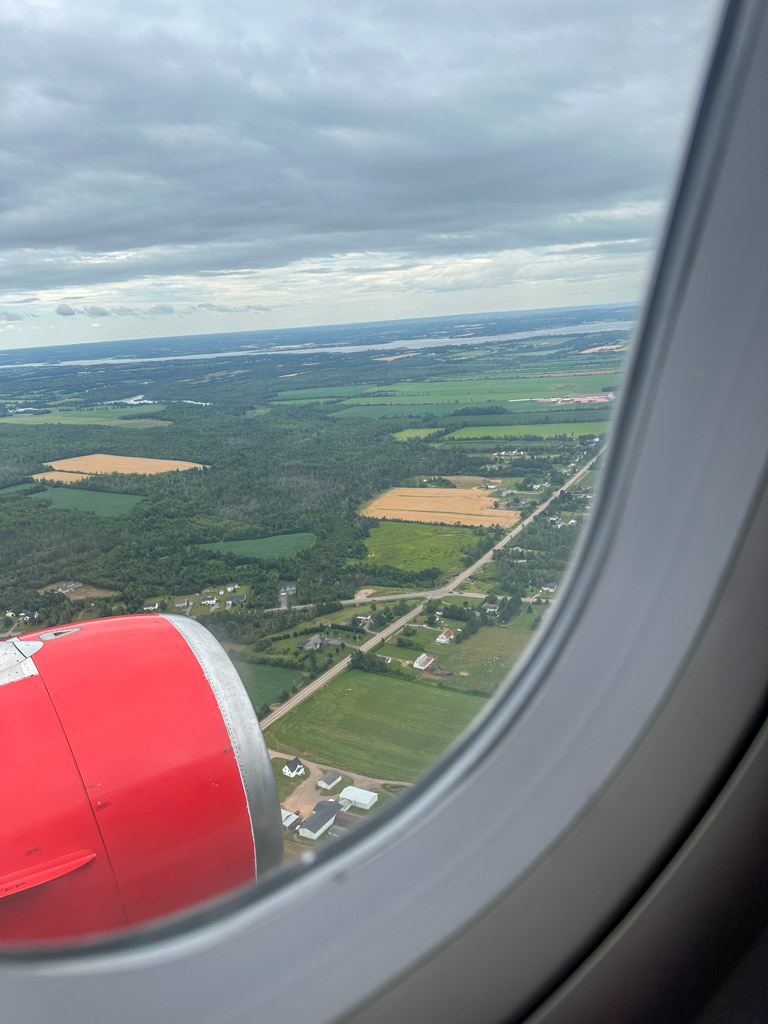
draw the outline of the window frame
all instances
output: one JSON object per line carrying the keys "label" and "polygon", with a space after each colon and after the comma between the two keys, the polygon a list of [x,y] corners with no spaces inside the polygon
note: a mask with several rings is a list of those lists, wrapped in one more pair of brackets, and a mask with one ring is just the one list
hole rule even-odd
{"label": "window frame", "polygon": [[[768,265],[768,216],[761,186],[768,178],[768,146],[762,115],[768,87],[768,15],[759,0],[734,0],[725,14],[610,445],[600,500],[556,609],[526,656],[515,683],[408,797],[315,858],[311,870],[295,868],[251,891],[152,929],[91,947],[4,955],[0,968],[0,1000],[13,1020],[75,1022],[108,1018],[116,1024],[177,1018],[190,1022],[354,1019],[361,1024],[424,1015],[446,1021],[520,1019],[553,994],[587,957],[593,957],[703,827],[764,719],[768,654],[760,610],[766,561],[766,459],[768,351],[760,332],[768,307],[762,294]],[[660,494],[669,495],[662,524],[656,520]]]}

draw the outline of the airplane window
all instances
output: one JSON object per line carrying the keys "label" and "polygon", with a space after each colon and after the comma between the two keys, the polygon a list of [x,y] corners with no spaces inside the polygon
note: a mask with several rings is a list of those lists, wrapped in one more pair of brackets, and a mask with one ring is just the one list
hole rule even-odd
{"label": "airplane window", "polygon": [[0,941],[6,946],[78,943],[163,921],[257,881],[270,890],[346,838],[371,837],[370,821],[414,814],[416,787],[480,720],[489,728],[514,675],[588,579],[571,570],[599,495],[615,410],[632,405],[621,389],[628,364],[643,368],[632,346],[700,81],[715,7],[701,2],[547,9],[482,1],[478,4],[274,6],[253,12],[237,3],[88,8],[42,2],[9,9],[4,35],[9,180],[0,308],[0,709],[5,771],[19,781],[1,796]]}

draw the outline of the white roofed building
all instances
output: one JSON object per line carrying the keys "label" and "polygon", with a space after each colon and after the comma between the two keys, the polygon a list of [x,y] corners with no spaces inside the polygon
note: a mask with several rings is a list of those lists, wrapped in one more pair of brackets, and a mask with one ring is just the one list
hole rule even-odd
{"label": "white roofed building", "polygon": [[348,806],[353,806],[361,809],[368,810],[378,801],[378,793],[376,793],[353,786],[349,786],[340,792],[339,799],[343,802],[347,802]]}

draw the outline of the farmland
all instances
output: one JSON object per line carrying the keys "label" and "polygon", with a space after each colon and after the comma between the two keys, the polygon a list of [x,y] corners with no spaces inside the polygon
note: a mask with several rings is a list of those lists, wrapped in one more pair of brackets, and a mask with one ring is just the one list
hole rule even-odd
{"label": "farmland", "polygon": [[66,471],[52,469],[31,475],[33,480],[39,482],[48,482],[70,484],[90,478],[92,474],[86,473],[64,472]]}
{"label": "farmland", "polygon": [[416,438],[423,439],[433,433],[434,433],[434,428],[411,428],[398,431],[393,435],[395,439],[403,441],[415,439]]}
{"label": "farmland", "polygon": [[90,475],[116,473],[149,475],[177,470],[204,469],[202,464],[170,459],[161,459],[102,454],[90,454],[46,462],[52,469],[62,472],[71,472]]}
{"label": "farmland", "polygon": [[364,541],[370,557],[384,564],[404,569],[418,570],[435,567],[446,573],[458,571],[462,563],[462,547],[473,542],[473,534],[465,527],[444,526],[418,522],[381,522]]}
{"label": "farmland", "polygon": [[[539,616],[522,614],[505,626],[484,626],[460,644],[453,643],[439,647],[433,643],[425,645],[428,652],[436,655],[439,667],[454,673],[442,684],[453,690],[476,693],[486,696],[493,694],[522,654],[532,638],[531,625]],[[455,628],[456,623],[447,623]]]}
{"label": "farmland", "polygon": [[264,664],[253,664],[236,660],[234,663],[255,710],[264,704],[274,703],[282,692],[302,683],[304,678],[300,670]]}
{"label": "farmland", "polygon": [[316,542],[316,536],[312,533],[294,533],[262,538],[215,542],[201,545],[202,548],[218,552],[228,552],[242,557],[265,558],[275,558],[290,557],[301,551],[312,547]]}
{"label": "farmland", "polygon": [[[146,429],[171,426],[171,421],[147,417],[126,417],[126,407],[104,407],[96,409],[82,410],[69,410],[62,407],[50,412],[29,414],[20,413],[13,416],[13,424],[41,425],[45,424],[120,427],[130,429]],[[160,412],[165,406],[158,405],[142,407],[142,411]]]}
{"label": "farmland", "polygon": [[460,428],[448,435],[446,440],[457,440],[488,437],[496,438],[521,437],[555,437],[560,435],[577,436],[589,436],[602,434],[606,431],[609,425],[607,421],[595,421],[582,423],[572,422],[542,423],[527,424],[470,426]]}
{"label": "farmland", "polygon": [[43,492],[38,492],[31,496],[36,499],[48,499],[54,508],[67,511],[90,512],[102,517],[114,517],[123,515],[131,511],[135,504],[141,500],[141,496],[79,489],[73,487],[51,488]]}
{"label": "farmland", "polygon": [[345,770],[394,781],[413,781],[438,758],[486,705],[480,697],[425,686],[395,677],[350,671],[337,678],[267,730],[265,738],[270,749],[293,753]]}
{"label": "farmland", "polygon": [[509,509],[493,509],[494,494],[484,490],[430,487],[426,488],[395,487],[374,499],[360,511],[364,515],[380,519],[391,519],[427,523],[448,523],[466,526],[489,526],[496,524],[506,527],[513,527],[520,520],[520,513]]}

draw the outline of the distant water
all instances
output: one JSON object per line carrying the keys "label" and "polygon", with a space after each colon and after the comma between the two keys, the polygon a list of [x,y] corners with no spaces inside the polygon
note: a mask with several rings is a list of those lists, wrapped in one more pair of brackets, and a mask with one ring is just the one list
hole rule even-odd
{"label": "distant water", "polygon": [[359,353],[369,351],[388,351],[400,349],[419,349],[472,344],[476,345],[499,341],[581,334],[595,334],[619,330],[633,330],[638,322],[634,320],[592,321],[560,327],[544,328],[489,335],[474,336],[470,335],[434,338],[424,337],[354,345],[339,344],[323,346],[295,345],[268,347],[257,349],[242,348],[237,350],[145,357],[108,357],[74,360],[54,360],[43,362],[0,364],[0,369],[9,369],[19,367],[118,365],[138,363],[212,359],[253,356],[298,355],[328,353]]}

